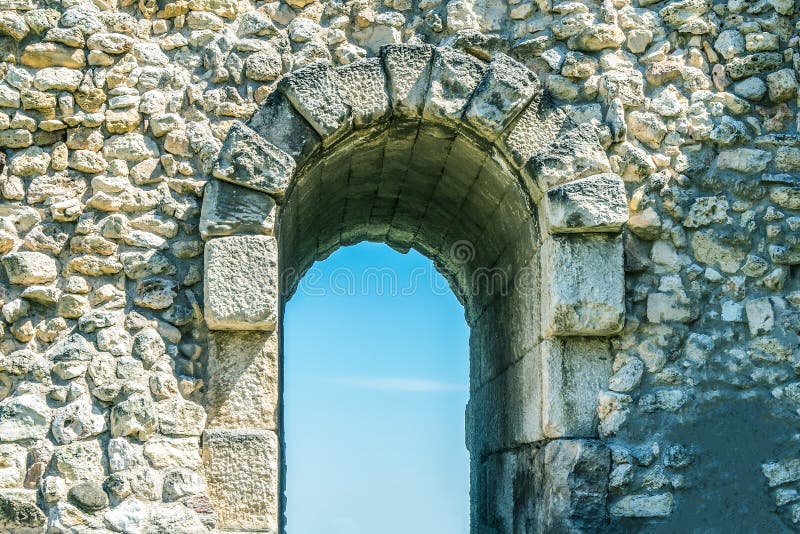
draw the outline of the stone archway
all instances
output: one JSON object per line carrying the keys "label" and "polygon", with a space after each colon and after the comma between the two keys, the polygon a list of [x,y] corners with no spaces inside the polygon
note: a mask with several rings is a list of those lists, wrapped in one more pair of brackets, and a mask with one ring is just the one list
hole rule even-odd
{"label": "stone archway", "polygon": [[623,181],[613,173],[590,125],[575,125],[548,99],[535,75],[507,56],[497,55],[489,64],[454,50],[420,45],[383,47],[379,57],[336,68],[318,62],[284,78],[247,125],[235,123],[224,143],[205,194],[200,226],[205,243],[205,316],[210,332],[206,404],[208,421],[202,444],[207,477],[222,529],[277,532],[281,524],[283,461],[281,454],[281,318],[284,305],[308,266],[342,246],[364,240],[382,241],[404,251],[413,246],[434,260],[464,305],[470,329],[471,391],[467,414],[467,444],[471,458],[472,531],[477,532],[527,532],[602,526],[610,454],[596,436],[596,395],[607,383],[611,368],[608,336],[618,333],[624,323],[624,280],[620,231],[628,216]]}

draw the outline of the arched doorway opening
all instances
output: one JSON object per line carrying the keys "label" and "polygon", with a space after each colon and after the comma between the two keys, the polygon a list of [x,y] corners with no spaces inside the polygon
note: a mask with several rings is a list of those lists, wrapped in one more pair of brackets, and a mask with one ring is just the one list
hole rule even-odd
{"label": "arched doorway opening", "polygon": [[[575,125],[547,98],[533,73],[502,54],[488,64],[456,51],[425,46],[389,46],[376,58],[337,68],[318,62],[285,78],[247,125],[234,124],[216,162],[204,202],[201,229],[206,239],[205,317],[210,329],[207,408],[209,417],[203,444],[207,479],[224,528],[277,531],[283,504],[281,325],[285,303],[308,268],[342,246],[366,240],[382,242],[400,250],[417,249],[434,262],[464,306],[470,333],[470,398],[465,422],[471,466],[471,531],[476,532],[519,532],[596,527],[603,525],[609,453],[597,438],[596,394],[605,387],[611,368],[608,337],[622,329],[624,314],[621,229],[628,215],[622,179],[610,173],[608,161],[591,125]],[[256,483],[242,474],[241,461],[260,464]]]}
{"label": "arched doorway opening", "polygon": [[463,317],[463,309],[431,262],[416,252],[400,254],[383,245],[364,243],[340,249],[323,262],[316,262],[286,306],[284,320],[284,432],[286,448],[286,527],[293,534],[313,533],[348,534],[358,532],[463,534],[469,530],[469,461],[464,438],[464,413],[468,395],[468,329]]}

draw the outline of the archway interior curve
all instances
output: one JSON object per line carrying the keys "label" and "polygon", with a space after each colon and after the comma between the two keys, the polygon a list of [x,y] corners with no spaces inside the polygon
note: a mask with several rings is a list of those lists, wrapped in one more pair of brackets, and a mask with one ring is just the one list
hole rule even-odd
{"label": "archway interior curve", "polygon": [[305,272],[316,261],[322,260],[339,248],[363,241],[382,242],[402,252],[413,248],[429,258],[448,281],[454,293],[464,306],[468,323],[474,324],[493,300],[512,291],[515,281],[521,277],[528,285],[536,273],[530,272],[533,258],[538,252],[540,238],[534,205],[513,169],[493,146],[464,131],[422,120],[398,119],[356,132],[336,144],[299,170],[280,210],[278,224],[283,288],[282,293],[288,301]]}
{"label": "archway interior curve", "polygon": [[[344,246],[364,241],[383,242],[403,252],[413,247],[429,258],[448,281],[455,295],[462,302],[470,332],[470,399],[466,412],[466,444],[470,454],[471,518],[475,527],[492,514],[494,503],[485,474],[501,452],[542,440],[538,392],[526,390],[535,380],[538,344],[542,341],[540,323],[539,251],[541,239],[535,207],[514,170],[490,143],[481,140],[465,130],[419,120],[397,119],[354,133],[330,147],[299,170],[278,212],[278,233],[282,310],[310,265]],[[504,398],[520,397],[511,410]]]}

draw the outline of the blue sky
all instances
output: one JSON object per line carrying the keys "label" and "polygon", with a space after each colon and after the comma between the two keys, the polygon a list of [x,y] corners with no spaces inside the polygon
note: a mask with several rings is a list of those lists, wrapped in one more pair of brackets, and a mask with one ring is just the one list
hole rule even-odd
{"label": "blue sky", "polygon": [[285,311],[285,435],[287,447],[287,530],[289,534],[463,534],[468,532],[469,504],[468,456],[464,443],[464,410],[468,397],[468,332],[462,308],[429,260],[413,251],[403,256],[384,245],[365,243],[339,250],[307,274]]}

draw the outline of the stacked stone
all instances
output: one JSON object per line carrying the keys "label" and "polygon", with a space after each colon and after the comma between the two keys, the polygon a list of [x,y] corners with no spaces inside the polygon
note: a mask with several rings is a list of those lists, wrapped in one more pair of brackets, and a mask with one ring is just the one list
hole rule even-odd
{"label": "stacked stone", "polygon": [[[751,495],[769,494],[787,525],[800,523],[800,471],[791,428],[800,401],[797,354],[800,325],[800,242],[800,145],[797,110],[799,63],[797,9],[792,1],[565,2],[408,1],[362,2],[179,0],[175,2],[67,2],[55,9],[29,0],[9,0],[0,10],[0,144],[7,158],[0,180],[0,251],[3,267],[0,334],[0,528],[15,532],[92,530],[200,532],[215,525],[200,454],[200,432],[225,418],[201,409],[205,396],[220,394],[204,378],[215,376],[215,350],[233,352],[250,338],[227,333],[207,341],[200,299],[203,283],[203,237],[225,235],[225,221],[200,224],[201,199],[219,150],[235,120],[249,120],[285,73],[322,59],[344,65],[377,54],[381,45],[402,42],[447,44],[486,61],[503,51],[533,69],[554,99],[576,123],[591,124],[608,156],[608,170],[625,179],[631,214],[625,235],[627,326],[613,344],[613,374],[598,401],[599,434],[612,446],[611,515],[633,529],[704,500],[719,501],[725,486],[698,496],[700,481],[720,478],[717,460],[753,465],[764,474]],[[726,458],[701,436],[678,433],[681,421],[724,421],[725,406],[756,406],[784,422],[784,428],[760,434],[773,445]],[[264,379],[257,402],[267,413],[258,425],[273,433],[276,385],[267,381],[276,358],[274,347],[259,356]],[[274,224],[273,205],[253,196],[249,228],[268,249]],[[559,233],[575,223],[553,210]],[[225,185],[207,185],[205,195],[218,195]],[[218,460],[221,473],[241,467]],[[569,200],[570,187],[553,196]],[[238,250],[220,248],[222,259]]]}

